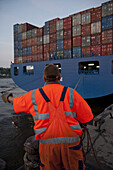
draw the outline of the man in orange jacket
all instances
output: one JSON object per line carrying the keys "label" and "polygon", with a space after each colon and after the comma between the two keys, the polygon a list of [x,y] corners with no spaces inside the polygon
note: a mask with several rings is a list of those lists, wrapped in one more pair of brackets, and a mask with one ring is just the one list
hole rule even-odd
{"label": "man in orange jacket", "polygon": [[31,114],[33,117],[35,125],[34,126],[35,136],[36,140],[39,140],[39,151],[41,163],[40,169],[45,170],[61,170],[63,165],[66,170],[80,170],[85,169],[85,166],[83,160],[82,147],[80,141],[80,137],[82,134],[82,129],[80,125],[88,122],[93,119],[93,115],[91,110],[89,106],[83,98],[73,89],[69,87],[65,87],[59,83],[61,76],[58,68],[53,64],[48,64],[44,70],[44,74],[43,78],[46,83],[42,88],[34,90],[29,91],[29,92],[22,96],[13,98],[12,94],[6,94],[2,96],[3,101],[13,103],[13,106],[16,113],[25,112]]}

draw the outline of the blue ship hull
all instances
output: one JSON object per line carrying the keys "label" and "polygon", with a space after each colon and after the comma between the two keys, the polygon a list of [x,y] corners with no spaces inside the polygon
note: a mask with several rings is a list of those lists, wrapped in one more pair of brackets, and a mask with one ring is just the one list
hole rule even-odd
{"label": "blue ship hull", "polygon": [[[27,91],[38,88],[42,87],[44,84],[43,75],[43,71],[46,65],[50,63],[56,64],[60,64],[61,66],[61,77],[62,77],[60,82],[62,85],[71,87],[76,89],[76,90],[83,98],[88,99],[101,97],[109,95],[113,93],[113,55],[108,55],[110,56],[97,56],[78,58],[64,59],[45,61],[26,63],[12,64],[11,67],[11,72],[12,78],[17,85],[21,88]],[[91,63],[95,62],[95,61],[99,63],[99,69],[91,69],[91,66],[87,71],[87,68],[81,69],[80,67],[80,63],[87,63],[85,62]],[[34,69],[32,73],[26,72],[24,72],[24,68],[27,66],[33,66]],[[14,74],[15,67],[18,71],[18,74]]]}

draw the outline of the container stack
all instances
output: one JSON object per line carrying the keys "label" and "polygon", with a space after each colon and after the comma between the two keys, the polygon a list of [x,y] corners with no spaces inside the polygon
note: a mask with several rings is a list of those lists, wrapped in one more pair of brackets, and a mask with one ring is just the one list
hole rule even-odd
{"label": "container stack", "polygon": [[18,63],[31,62],[52,60],[59,59],[87,57],[95,56],[108,55],[113,55],[113,1],[109,1],[105,3],[98,7],[93,8],[74,14],[62,19],[57,18],[46,22],[44,26],[40,28],[27,23],[23,24],[18,24],[14,25],[14,63]]}

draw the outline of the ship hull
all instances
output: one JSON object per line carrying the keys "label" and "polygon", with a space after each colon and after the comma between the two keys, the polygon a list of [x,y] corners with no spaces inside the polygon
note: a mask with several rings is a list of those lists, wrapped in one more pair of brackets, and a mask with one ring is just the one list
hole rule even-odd
{"label": "ship hull", "polygon": [[[108,55],[110,56],[95,56],[91,57],[75,58],[67,59],[55,60],[45,61],[26,63],[12,64],[11,67],[11,72],[12,78],[17,85],[21,88],[27,91],[29,91],[33,89],[40,88],[45,85],[44,84],[43,75],[43,71],[46,65],[51,63],[56,64],[60,64],[61,66],[61,77],[62,77],[60,82],[62,85],[71,87],[76,89],[80,94],[83,98],[87,99],[96,98],[109,95],[113,93],[113,55]],[[88,70],[80,68],[80,63],[86,63],[86,62],[90,63],[97,62],[99,63],[99,69],[97,70],[92,69]],[[33,72],[31,73],[24,72],[24,68],[27,66],[32,66],[33,68]],[[18,74],[14,74],[15,67],[16,68],[18,68]]]}

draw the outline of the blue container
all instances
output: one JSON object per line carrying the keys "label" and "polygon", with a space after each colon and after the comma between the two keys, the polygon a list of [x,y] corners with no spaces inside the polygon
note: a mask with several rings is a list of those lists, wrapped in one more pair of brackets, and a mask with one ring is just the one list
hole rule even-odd
{"label": "blue container", "polygon": [[81,47],[74,47],[73,50],[73,58],[81,57]]}
{"label": "blue container", "polygon": [[16,24],[13,26],[14,32],[15,33],[19,32],[18,31],[18,25],[20,24]]}
{"label": "blue container", "polygon": [[14,41],[14,49],[18,48],[18,41]]}
{"label": "blue container", "polygon": [[18,49],[22,49],[22,41],[19,41],[18,44]]}
{"label": "blue container", "polygon": [[103,30],[112,29],[113,27],[113,16],[108,16],[101,19],[103,20],[101,22],[102,26],[102,32]]}
{"label": "blue container", "polygon": [[64,41],[62,40],[58,40],[56,43],[57,47],[57,51],[59,51],[63,50],[64,46]]}
{"label": "blue container", "polygon": [[14,49],[14,56],[18,56],[18,49]]}
{"label": "blue container", "polygon": [[72,53],[71,49],[69,50],[64,50],[64,58],[72,58]]}
{"label": "blue container", "polygon": [[27,47],[27,55],[32,55],[32,47]]}
{"label": "blue container", "polygon": [[22,41],[22,33],[18,33],[18,41]]}
{"label": "blue container", "polygon": [[47,21],[46,23],[45,21],[45,26],[43,28],[43,33],[44,35],[49,34],[49,21]]}
{"label": "blue container", "polygon": [[18,52],[18,57],[21,57],[22,55],[22,49],[19,49]]}
{"label": "blue container", "polygon": [[57,56],[56,54],[56,50],[55,52],[50,52],[50,60],[54,60],[53,59],[55,60]]}

